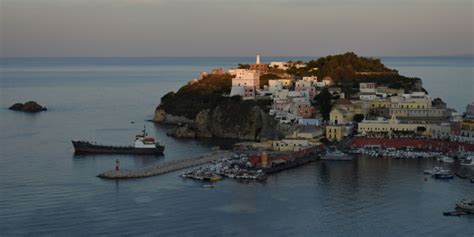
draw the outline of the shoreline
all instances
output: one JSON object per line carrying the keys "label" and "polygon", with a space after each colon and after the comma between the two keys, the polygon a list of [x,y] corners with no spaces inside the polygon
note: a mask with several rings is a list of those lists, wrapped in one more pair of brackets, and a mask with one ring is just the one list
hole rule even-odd
{"label": "shoreline", "polygon": [[467,143],[446,141],[431,139],[407,138],[376,138],[358,137],[354,137],[350,142],[350,147],[355,148],[362,148],[372,146],[379,146],[383,148],[412,148],[426,151],[435,152],[456,152],[460,150],[470,152],[474,152],[474,144]]}

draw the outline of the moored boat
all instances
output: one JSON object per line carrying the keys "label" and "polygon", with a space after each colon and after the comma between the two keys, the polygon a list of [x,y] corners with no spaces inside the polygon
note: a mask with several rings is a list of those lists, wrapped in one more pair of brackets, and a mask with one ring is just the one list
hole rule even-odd
{"label": "moored boat", "polygon": [[442,167],[434,167],[433,169],[429,170],[424,170],[424,173],[427,174],[433,175],[436,174],[449,174],[451,170],[445,169]]}
{"label": "moored boat", "polygon": [[434,178],[439,179],[452,179],[455,177],[450,173],[435,173],[433,176]]}
{"label": "moored boat", "polygon": [[450,158],[452,157],[445,156],[443,156],[439,158],[438,161],[445,163],[454,163],[454,159]]}
{"label": "moored boat", "polygon": [[121,146],[101,145],[85,141],[72,141],[76,154],[125,154],[148,155],[159,155],[163,154],[164,150],[164,146],[160,145],[153,137],[147,135],[145,127],[142,131],[142,134],[136,135],[135,140],[133,146]]}
{"label": "moored boat", "polygon": [[456,204],[456,208],[472,213],[474,213],[474,199],[468,200],[470,199],[464,199],[457,203]]}
{"label": "moored boat", "polygon": [[326,154],[321,157],[321,160],[332,160],[345,161],[349,161],[353,159],[352,156],[349,155],[338,150],[334,150],[336,151],[327,151]]}
{"label": "moored boat", "polygon": [[464,158],[462,162],[461,161],[460,165],[467,166],[474,166],[474,156],[469,156],[465,158]]}

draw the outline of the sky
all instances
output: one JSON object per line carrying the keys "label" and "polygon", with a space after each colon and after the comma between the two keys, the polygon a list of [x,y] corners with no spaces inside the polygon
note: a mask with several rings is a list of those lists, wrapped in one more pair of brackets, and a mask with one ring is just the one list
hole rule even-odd
{"label": "sky", "polygon": [[352,51],[365,56],[441,56],[474,55],[474,0],[0,0],[0,57],[123,57],[250,56],[258,53],[267,56],[321,56]]}

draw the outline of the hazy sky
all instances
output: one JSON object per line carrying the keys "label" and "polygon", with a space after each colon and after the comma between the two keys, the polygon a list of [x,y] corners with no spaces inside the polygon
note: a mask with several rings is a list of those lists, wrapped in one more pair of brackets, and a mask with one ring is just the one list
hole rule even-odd
{"label": "hazy sky", "polygon": [[268,56],[319,56],[348,51],[368,56],[424,56],[447,55],[474,55],[474,0],[239,0],[0,0],[0,30],[1,56],[249,56],[258,53]]}

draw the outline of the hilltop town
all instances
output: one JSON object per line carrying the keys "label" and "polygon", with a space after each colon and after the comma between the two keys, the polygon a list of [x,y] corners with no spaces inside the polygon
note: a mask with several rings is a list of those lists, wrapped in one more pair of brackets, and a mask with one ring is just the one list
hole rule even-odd
{"label": "hilltop town", "polygon": [[[387,68],[377,59],[360,57],[351,52],[304,62],[298,61],[262,63],[258,54],[254,64],[241,64],[228,70],[216,69],[209,73],[205,72],[176,92],[171,92],[164,96],[156,110],[154,121],[162,123],[170,123],[178,125],[168,133],[180,137],[210,137],[265,141],[277,141],[277,147],[296,147],[311,143],[335,144],[349,141],[351,146],[385,145],[390,141],[404,141],[391,146],[411,146],[415,147],[430,146],[434,149],[447,148],[465,149],[465,143],[469,150],[474,142],[474,103],[469,104],[464,114],[448,108],[441,98],[432,98],[422,86],[421,79],[402,76],[396,70]],[[421,140],[441,143],[420,143]]]}

